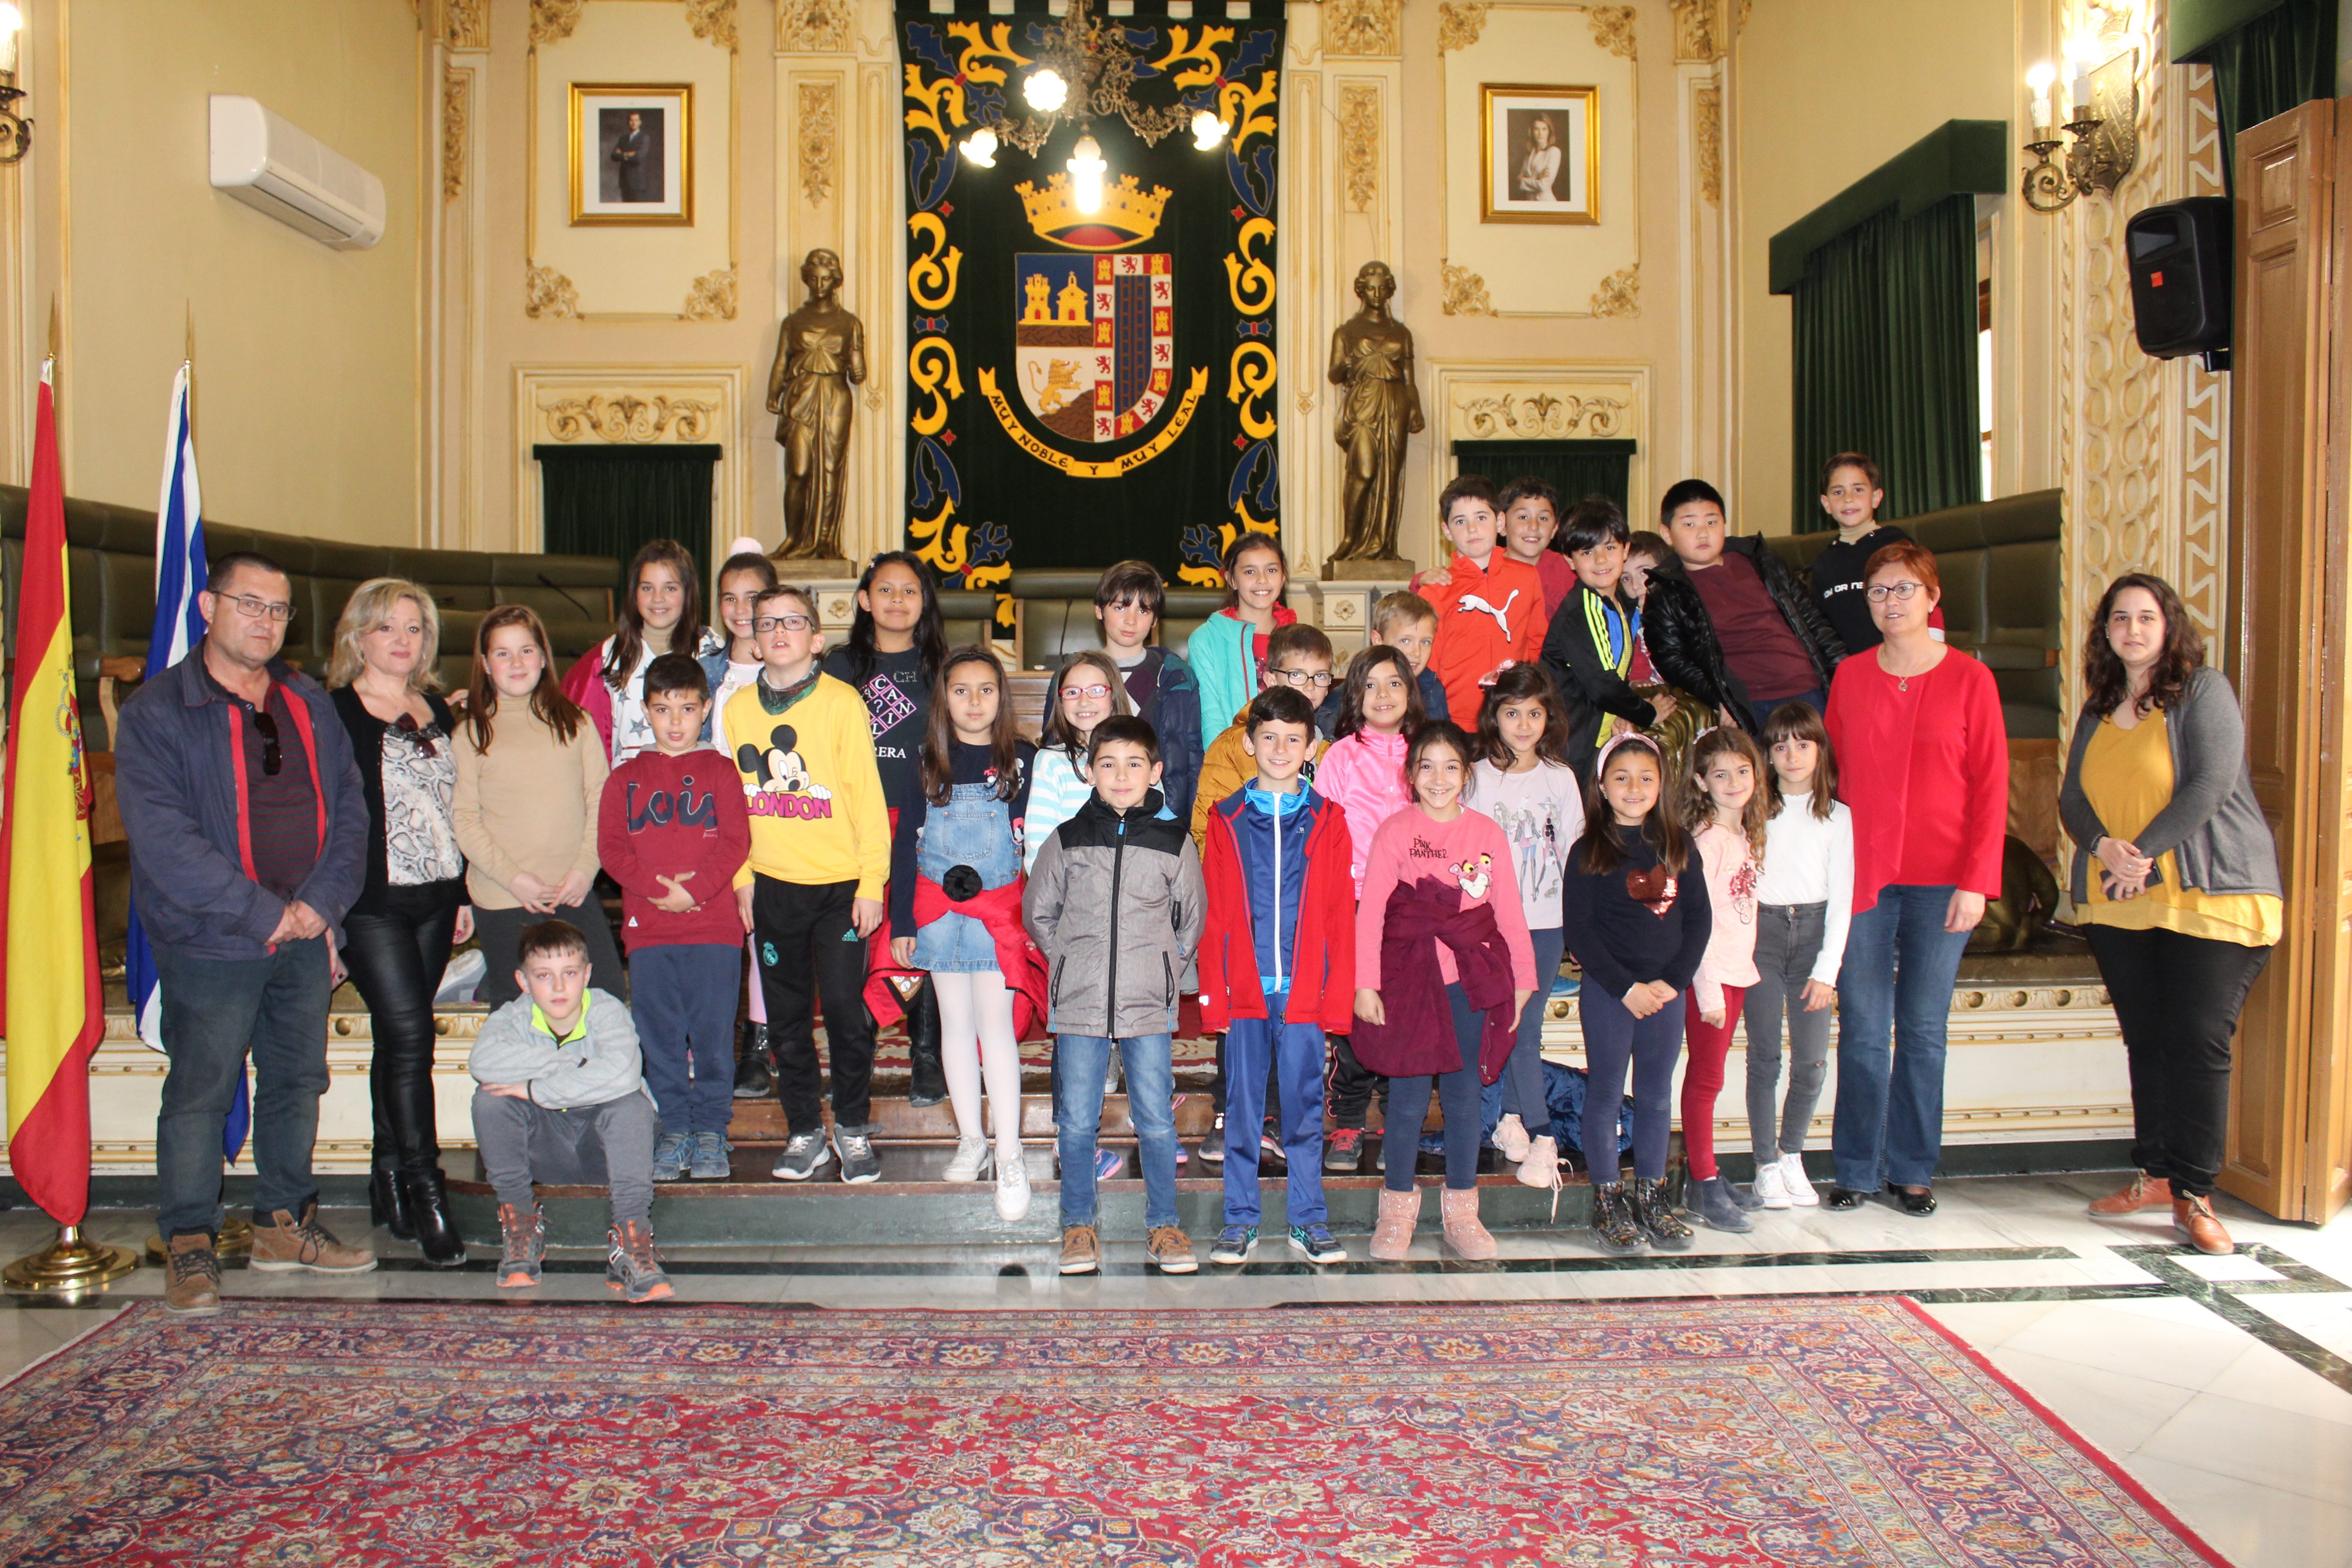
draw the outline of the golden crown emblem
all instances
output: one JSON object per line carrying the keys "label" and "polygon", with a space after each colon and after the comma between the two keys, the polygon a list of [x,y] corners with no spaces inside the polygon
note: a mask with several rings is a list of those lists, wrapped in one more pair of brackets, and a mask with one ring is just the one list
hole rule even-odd
{"label": "golden crown emblem", "polygon": [[[1098,211],[1089,214],[1081,211],[1076,204],[1067,173],[1052,174],[1043,192],[1026,181],[1015,186],[1031,226],[1040,236],[1072,247],[1091,250],[1115,250],[1148,238],[1155,233],[1172,191],[1156,184],[1146,191],[1132,174],[1105,184]],[[1072,235],[1087,230],[1108,230],[1118,237],[1097,243]]]}

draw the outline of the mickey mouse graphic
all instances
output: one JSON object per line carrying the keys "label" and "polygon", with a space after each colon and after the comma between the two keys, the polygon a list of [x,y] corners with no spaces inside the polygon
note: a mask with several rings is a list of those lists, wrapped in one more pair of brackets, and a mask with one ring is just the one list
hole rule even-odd
{"label": "mickey mouse graphic", "polygon": [[812,782],[807,765],[797,751],[797,734],[792,725],[779,722],[772,730],[765,750],[748,742],[739,748],[737,759],[740,771],[752,776],[759,790],[772,795],[795,795],[821,800],[829,799],[831,791]]}
{"label": "mickey mouse graphic", "polygon": [[1483,853],[1478,856],[1474,869],[1473,863],[1467,860],[1449,868],[1455,874],[1458,887],[1465,896],[1474,900],[1485,898],[1491,883],[1492,854]]}

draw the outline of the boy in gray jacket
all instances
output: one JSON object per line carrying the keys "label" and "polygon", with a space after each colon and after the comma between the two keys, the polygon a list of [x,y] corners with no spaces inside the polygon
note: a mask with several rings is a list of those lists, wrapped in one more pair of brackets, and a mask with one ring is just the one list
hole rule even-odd
{"label": "boy in gray jacket", "polygon": [[590,959],[583,933],[565,921],[549,919],[521,932],[516,982],[525,994],[499,1008],[484,1022],[469,1058],[469,1070],[479,1084],[471,1110],[482,1169],[499,1197],[502,1238],[501,1289],[539,1285],[546,1242],[532,1184],[607,1185],[612,1216],[607,1279],[630,1304],[667,1299],[674,1294],[654,1246],[649,1222],[656,1110],[642,1078],[637,1037],[626,1005],[604,992],[589,990]]}
{"label": "boy in gray jacket", "polygon": [[1055,1114],[1061,1167],[1062,1274],[1095,1273],[1100,1264],[1094,1172],[1110,1053],[1115,1044],[1121,1055],[1145,1186],[1148,1259],[1165,1273],[1190,1274],[1198,1263],[1176,1215],[1171,1041],[1181,982],[1198,945],[1204,924],[1204,890],[1198,855],[1185,823],[1161,815],[1160,749],[1151,725],[1130,715],[1105,719],[1089,737],[1088,767],[1095,793],[1043,846],[1028,877],[1023,918],[1049,965],[1049,1019],[1059,1069]]}

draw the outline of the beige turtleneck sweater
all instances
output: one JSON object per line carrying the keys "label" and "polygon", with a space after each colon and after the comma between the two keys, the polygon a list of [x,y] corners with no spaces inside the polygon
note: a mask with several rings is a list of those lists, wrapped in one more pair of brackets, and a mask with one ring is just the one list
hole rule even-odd
{"label": "beige turtleneck sweater", "polygon": [[553,731],[532,712],[529,700],[500,697],[492,716],[492,742],[487,752],[475,750],[472,726],[460,716],[453,743],[457,773],[453,812],[457,839],[467,859],[469,899],[479,909],[514,909],[521,903],[509,886],[518,873],[528,872],[551,886],[575,868],[593,878],[597,870],[598,805],[609,766],[596,728],[583,716],[570,743],[560,742]]}

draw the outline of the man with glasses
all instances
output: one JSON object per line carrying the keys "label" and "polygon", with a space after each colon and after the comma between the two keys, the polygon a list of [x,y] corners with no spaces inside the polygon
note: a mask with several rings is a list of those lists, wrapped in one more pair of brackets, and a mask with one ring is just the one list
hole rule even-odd
{"label": "man with glasses", "polygon": [[256,1173],[252,1268],[349,1274],[374,1268],[371,1251],[341,1243],[320,1225],[311,1165],[320,1097],[328,1086],[325,1032],[338,924],[362,888],[369,816],[351,743],[324,688],[278,658],[294,612],[289,576],[265,555],[235,552],[215,559],[198,603],[209,630],[183,659],[149,681],[121,709],[116,742],[117,794],[129,843],[134,900],[153,948],[161,991],[163,1043],[170,1062],[156,1128],[160,1226],[167,1249],[166,1307],[201,1315],[220,1310],[216,1238],[221,1217],[224,1127],[250,1052],[256,1068],[250,1135]]}
{"label": "man with glasses", "polygon": [[1796,574],[1756,536],[1729,538],[1722,496],[1711,484],[1693,478],[1670,487],[1661,503],[1661,521],[1682,572],[1696,591],[1720,646],[1731,681],[1730,697],[1746,710],[1733,714],[1753,733],[1760,733],[1768,713],[1792,699],[1824,711],[1831,675],[1847,649]]}

